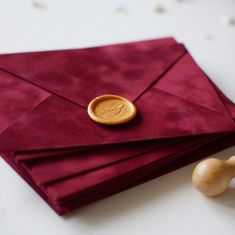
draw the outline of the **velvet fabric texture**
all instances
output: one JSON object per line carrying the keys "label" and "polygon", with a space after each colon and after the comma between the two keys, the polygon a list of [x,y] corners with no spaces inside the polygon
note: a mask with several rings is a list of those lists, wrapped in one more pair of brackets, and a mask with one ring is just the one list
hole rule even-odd
{"label": "velvet fabric texture", "polygon": [[[11,54],[0,55],[0,149],[1,155],[48,203],[58,214],[64,214],[79,207],[152,179],[235,144],[235,105],[226,97],[222,93],[196,64],[184,46],[178,43],[172,38],[161,39],[82,49]],[[108,126],[97,124],[90,119],[86,110],[88,103],[97,96],[110,93],[123,96],[133,101],[138,110],[138,115],[134,120],[119,126]]]}

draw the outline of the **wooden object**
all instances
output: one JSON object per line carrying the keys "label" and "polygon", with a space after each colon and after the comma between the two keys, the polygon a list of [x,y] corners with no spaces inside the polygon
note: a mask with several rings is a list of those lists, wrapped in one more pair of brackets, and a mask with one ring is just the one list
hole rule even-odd
{"label": "wooden object", "polygon": [[234,156],[225,161],[213,158],[207,159],[199,163],[194,170],[192,177],[192,182],[195,187],[202,193],[208,196],[214,196],[218,195],[222,193],[227,189],[230,182],[233,177],[235,177],[235,156]]}

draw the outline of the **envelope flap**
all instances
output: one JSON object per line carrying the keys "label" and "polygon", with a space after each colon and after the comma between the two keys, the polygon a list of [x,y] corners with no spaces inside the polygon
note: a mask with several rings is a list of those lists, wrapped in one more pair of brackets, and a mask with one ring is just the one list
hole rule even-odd
{"label": "envelope flap", "polygon": [[223,102],[222,102],[220,97],[216,91],[214,86],[207,76],[200,68],[196,63],[189,53],[187,53],[164,75],[164,79],[160,79],[156,84],[157,88],[162,90],[177,97],[198,105],[220,113],[226,113],[227,111]]}
{"label": "envelope flap", "polygon": [[80,105],[86,108],[91,99],[99,95],[110,93],[121,95],[133,101],[141,94],[162,74],[184,54],[186,50],[182,45],[177,44],[172,38],[156,40],[97,47],[84,49],[41,52],[25,53],[2,55],[0,57],[0,68],[16,75],[17,77],[28,81]]}
{"label": "envelope flap", "polygon": [[73,147],[80,148],[94,146],[104,146],[108,144],[120,144],[141,141],[158,140],[168,138],[226,132],[231,132],[235,130],[234,122],[226,113],[222,114],[217,112],[186,101],[159,89],[155,85],[148,90],[149,91],[144,93],[142,98],[136,101],[136,105],[139,111],[139,116],[127,125],[116,127],[110,127],[98,125],[90,120],[84,109],[72,103],[53,95],[49,97],[30,112],[18,119],[16,123],[6,130],[0,136],[0,151],[4,152],[6,151],[39,150],[68,148]]}
{"label": "envelope flap", "polygon": [[[79,148],[140,141],[155,140],[166,138],[226,132],[230,132],[235,130],[234,122],[217,93],[214,87],[205,75],[194,62],[183,46],[178,44],[173,39],[165,39],[85,49],[5,55],[0,56],[0,68],[11,75],[11,79],[21,80],[34,87],[38,86],[52,93],[46,92],[46,96],[30,111],[21,116],[14,124],[4,130],[0,136],[0,151],[7,151],[57,149],[73,147]],[[138,116],[131,122],[118,128],[99,125],[91,121],[84,109],[90,100],[97,96],[106,93],[116,93],[134,101],[138,111]]]}

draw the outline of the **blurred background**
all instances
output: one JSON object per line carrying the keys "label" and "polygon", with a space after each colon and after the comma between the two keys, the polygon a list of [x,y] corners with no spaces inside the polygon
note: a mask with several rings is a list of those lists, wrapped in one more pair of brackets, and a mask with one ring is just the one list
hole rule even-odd
{"label": "blurred background", "polygon": [[[0,53],[7,53],[89,47],[93,46],[172,36],[184,43],[197,62],[228,97],[235,101],[235,0],[0,0]],[[97,234],[127,235],[136,234],[194,234],[207,235],[211,233],[215,235],[225,234],[230,235],[234,234],[235,228],[234,220],[235,212],[235,190],[217,200],[209,200],[194,191],[191,184],[191,175],[194,164],[153,181],[121,193],[97,203],[93,204],[66,218],[58,217],[14,171],[0,158],[0,235],[8,235],[23,234],[28,235],[35,234]],[[226,158],[235,152],[234,147],[215,155],[215,157]]]}
{"label": "blurred background", "polygon": [[235,0],[0,0],[0,53],[7,53],[23,51],[33,51],[83,47],[154,38],[173,36],[179,41],[185,43],[187,47],[198,62],[214,80],[218,84],[224,80],[223,88],[230,98],[235,99],[235,94],[230,84],[225,82],[233,78],[234,76],[233,70],[235,58]]}

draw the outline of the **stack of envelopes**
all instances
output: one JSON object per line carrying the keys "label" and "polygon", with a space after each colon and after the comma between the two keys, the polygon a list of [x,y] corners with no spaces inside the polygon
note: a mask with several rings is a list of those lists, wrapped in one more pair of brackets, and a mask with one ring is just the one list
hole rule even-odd
{"label": "stack of envelopes", "polygon": [[[166,173],[235,144],[235,127],[233,119],[235,115],[235,107],[208,78],[197,65],[183,45],[171,38],[162,39],[82,49],[26,53],[0,55],[0,148],[1,156],[44,198],[57,213],[63,214],[89,203],[108,196],[144,182]],[[99,124],[90,119],[87,113],[87,106],[92,99],[102,94],[113,94],[122,96],[132,101],[137,106],[138,114],[132,121],[125,124],[116,126],[110,126]]]}

